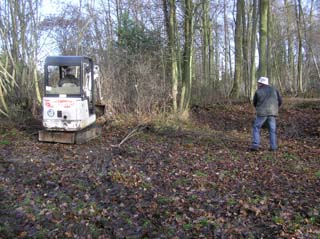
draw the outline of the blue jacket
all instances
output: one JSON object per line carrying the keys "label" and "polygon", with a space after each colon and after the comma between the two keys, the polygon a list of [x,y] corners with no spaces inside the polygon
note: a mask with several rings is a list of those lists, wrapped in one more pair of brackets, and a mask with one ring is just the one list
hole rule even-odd
{"label": "blue jacket", "polygon": [[282,99],[278,91],[274,88],[268,85],[264,85],[258,89],[255,93],[253,100],[253,103],[256,109],[257,115],[258,116],[277,116],[278,114],[278,110],[282,103]]}

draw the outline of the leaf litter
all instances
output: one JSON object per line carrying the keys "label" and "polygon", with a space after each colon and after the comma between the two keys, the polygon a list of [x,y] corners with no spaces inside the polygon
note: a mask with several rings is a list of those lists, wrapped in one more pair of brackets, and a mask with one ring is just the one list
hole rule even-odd
{"label": "leaf litter", "polygon": [[299,103],[288,101],[281,110],[278,125],[279,150],[275,153],[268,151],[268,133],[266,129],[262,130],[262,150],[254,153],[247,152],[251,138],[251,124],[254,117],[254,108],[246,103],[215,105],[211,107],[192,107],[191,124],[175,126],[151,122],[143,126],[138,122],[139,133],[125,139],[135,129],[134,125],[116,124],[105,126],[101,137],[81,145],[50,144],[38,142],[34,133],[26,132],[3,120],[0,125],[0,238],[267,238],[318,238],[320,234],[320,200],[319,131],[320,109],[317,102]]}

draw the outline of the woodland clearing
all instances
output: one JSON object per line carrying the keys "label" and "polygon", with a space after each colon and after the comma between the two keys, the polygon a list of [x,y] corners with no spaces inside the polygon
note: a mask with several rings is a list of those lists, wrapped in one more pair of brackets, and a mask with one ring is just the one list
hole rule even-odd
{"label": "woodland clearing", "polygon": [[[251,138],[251,125],[254,118],[254,108],[248,103],[218,104],[208,107],[192,107],[190,122],[180,122],[172,120],[152,120],[144,124],[136,121],[120,120],[105,124],[102,129],[102,136],[83,145],[69,145],[38,142],[36,133],[37,128],[27,121],[20,124],[15,124],[2,118],[0,125],[0,238],[269,238],[320,238],[320,105],[318,100],[296,100],[286,99],[277,121],[279,149],[276,153],[268,151],[269,146],[267,129],[262,130],[262,149],[258,152],[247,152]],[[135,133],[119,144],[135,128]]]}

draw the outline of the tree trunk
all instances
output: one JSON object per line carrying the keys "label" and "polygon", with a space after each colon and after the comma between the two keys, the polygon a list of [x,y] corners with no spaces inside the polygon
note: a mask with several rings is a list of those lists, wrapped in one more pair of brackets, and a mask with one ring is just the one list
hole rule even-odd
{"label": "tree trunk", "polygon": [[118,30],[117,31],[118,42],[121,46],[122,41],[122,37],[120,31],[121,27],[122,11],[121,13],[122,5],[122,0],[116,0],[116,12],[117,22],[117,26]]}
{"label": "tree trunk", "polygon": [[169,19],[168,28],[169,26],[168,33],[169,45],[170,57],[171,69],[172,85],[171,92],[172,96],[173,112],[177,114],[178,108],[177,96],[178,94],[178,78],[179,80],[178,71],[178,62],[176,44],[176,0],[169,0]]}
{"label": "tree trunk", "polygon": [[268,0],[267,15],[267,49],[266,47],[267,55],[266,57],[267,61],[267,74],[266,74],[269,78],[269,83],[273,84],[272,67],[272,59],[274,56],[272,57],[271,49],[272,43],[271,45],[272,39],[271,41],[272,27],[272,21],[269,2]]}
{"label": "tree trunk", "polygon": [[256,42],[257,22],[257,0],[253,0],[252,17],[252,27],[251,44],[251,54],[250,73],[251,86],[250,93],[250,99],[253,100],[253,98],[255,91],[257,87],[256,70],[255,58],[256,48]]}
{"label": "tree trunk", "polygon": [[234,80],[233,87],[231,91],[231,97],[234,98],[238,98],[240,94],[240,88],[242,81],[242,73],[243,75],[242,66],[243,63],[242,58],[243,54],[242,49],[243,37],[242,33],[243,29],[243,17],[242,19],[243,14],[244,4],[244,0],[238,0],[237,3],[236,23],[235,30],[235,67]]}
{"label": "tree trunk", "polygon": [[302,11],[301,4],[300,0],[296,1],[295,0],[296,18],[297,28],[298,46],[298,64],[297,68],[298,72],[297,81],[297,94],[299,95],[303,93],[304,93],[302,76],[303,72],[302,71],[302,60],[303,55],[302,50],[302,43],[301,24],[301,19]]}
{"label": "tree trunk", "polygon": [[[249,59],[249,45],[248,47],[249,41],[250,30],[249,27],[249,13],[247,14],[243,4],[243,8],[242,13],[243,11],[242,17],[243,29],[242,34],[243,34],[242,38],[243,40],[242,44],[243,58],[243,66],[242,68],[243,72],[242,76],[242,80],[245,84],[245,95],[248,96],[249,94],[249,78],[250,80],[249,73],[249,66],[250,68]],[[246,15],[247,16],[247,20],[246,17]]]}
{"label": "tree trunk", "polygon": [[229,45],[228,24],[227,15],[227,11],[226,0],[224,0],[224,59],[225,57],[224,64],[224,81],[226,85],[229,79],[229,71],[228,67],[229,61],[229,55],[228,53],[230,52],[228,47]]}
{"label": "tree trunk", "polygon": [[188,117],[190,101],[191,99],[192,74],[193,44],[193,0],[185,0],[185,5],[184,34],[185,38],[184,47],[183,61],[182,86],[181,93],[180,108],[180,112],[182,116]]}
{"label": "tree trunk", "polygon": [[284,4],[286,9],[286,20],[287,30],[286,28],[288,46],[287,49],[287,60],[286,62],[288,71],[287,75],[288,77],[288,81],[290,84],[290,91],[293,92],[294,90],[293,86],[295,85],[295,80],[294,82],[295,76],[295,67],[294,60],[293,43],[291,31],[290,26],[290,24],[292,21],[290,16],[289,5],[287,0],[284,0]]}
{"label": "tree trunk", "polygon": [[310,7],[309,19],[309,23],[310,25],[309,30],[306,29],[308,29],[307,25],[305,21],[304,15],[303,14],[303,19],[304,33],[306,41],[308,47],[308,51],[311,58],[315,66],[318,77],[318,81],[320,78],[320,71],[312,45],[311,44],[307,39],[311,39],[312,38],[313,28],[313,14],[314,0],[311,0]]}
{"label": "tree trunk", "polygon": [[209,2],[208,0],[204,0],[202,3],[202,9],[203,13],[202,18],[202,58],[203,76],[203,86],[200,87],[207,89],[209,85],[210,77],[210,35],[211,33],[209,27],[210,23],[209,16]]}
{"label": "tree trunk", "polygon": [[268,65],[267,58],[267,30],[268,32],[267,25],[268,27],[267,21],[269,1],[267,0],[260,0],[260,23],[259,34],[260,38],[259,45],[259,77],[262,76],[267,76],[267,63]]}

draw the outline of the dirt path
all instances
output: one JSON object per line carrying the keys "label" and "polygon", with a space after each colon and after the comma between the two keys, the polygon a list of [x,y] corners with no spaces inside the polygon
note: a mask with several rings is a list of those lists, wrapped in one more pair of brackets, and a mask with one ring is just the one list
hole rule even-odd
{"label": "dirt path", "polygon": [[247,152],[251,136],[251,125],[254,115],[253,107],[247,104],[217,105],[211,108],[193,108],[192,123],[177,125],[150,124],[133,137],[124,142],[121,147],[110,147],[119,143],[132,129],[132,125],[111,125],[104,127],[102,137],[83,145],[50,144],[37,142],[35,134],[31,131],[20,130],[1,120],[0,127],[0,238],[318,238],[320,234],[320,153],[319,136],[320,108],[318,102],[288,102],[281,111],[278,121],[279,150],[276,154],[268,151],[268,134],[266,130],[262,132],[263,150],[256,153]]}

